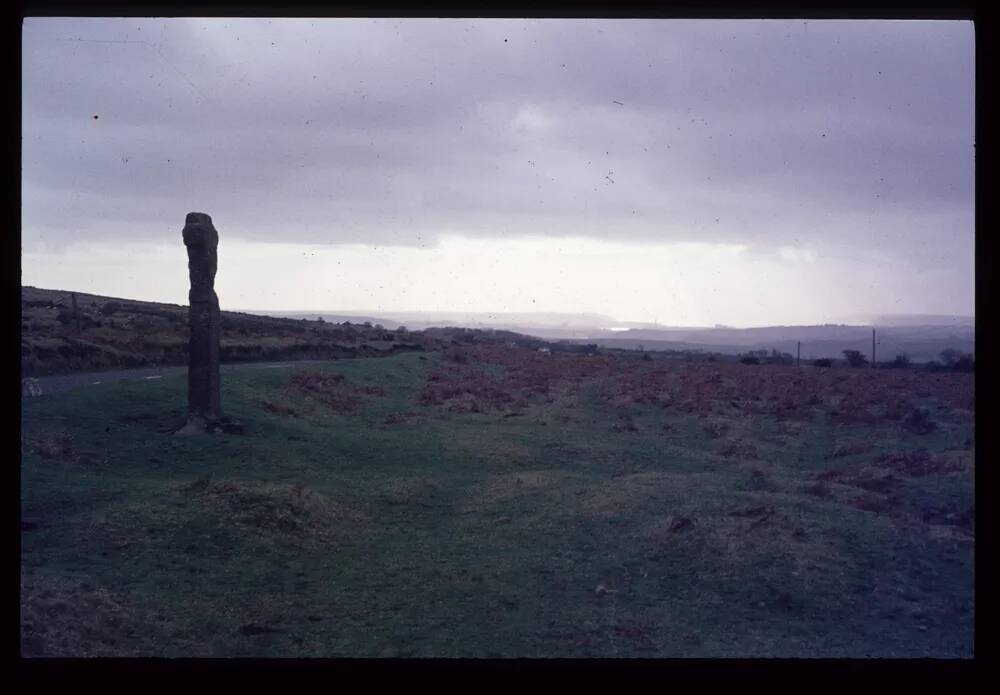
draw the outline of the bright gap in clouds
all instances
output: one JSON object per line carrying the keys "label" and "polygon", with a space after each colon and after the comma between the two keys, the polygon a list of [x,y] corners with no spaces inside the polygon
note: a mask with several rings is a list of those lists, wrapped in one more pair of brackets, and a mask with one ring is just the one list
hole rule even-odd
{"label": "bright gap in clouds", "polygon": [[[582,307],[624,321],[655,321],[667,325],[729,325],[802,324],[836,320],[866,296],[874,311],[899,311],[898,298],[911,290],[888,282],[875,266],[856,268],[857,287],[843,287],[842,274],[816,263],[817,255],[810,249],[783,248],[777,253],[756,253],[744,245],[716,243],[623,243],[585,238],[472,239],[446,234],[436,246],[423,248],[361,245],[314,246],[221,239],[216,287],[224,310],[362,311],[392,317],[393,311],[456,312],[580,312]],[[28,252],[23,257],[24,284],[50,288],[64,288],[106,295],[186,304],[188,284],[185,250],[180,243],[174,246],[71,245],[60,251]]]}

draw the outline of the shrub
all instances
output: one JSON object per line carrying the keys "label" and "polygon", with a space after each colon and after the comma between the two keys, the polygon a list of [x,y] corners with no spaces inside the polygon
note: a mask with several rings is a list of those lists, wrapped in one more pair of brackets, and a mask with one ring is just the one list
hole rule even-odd
{"label": "shrub", "polygon": [[974,358],[970,355],[965,354],[961,356],[952,366],[952,370],[958,372],[974,372]]}
{"label": "shrub", "polygon": [[759,364],[760,362],[759,358],[754,356],[748,356],[743,357],[740,361],[744,364]]}
{"label": "shrub", "polygon": [[867,359],[859,350],[844,350],[843,353],[850,366],[855,368],[864,367],[869,363]]}
{"label": "shrub", "polygon": [[832,360],[828,358],[820,358],[813,361],[813,366],[818,367],[832,367]]}
{"label": "shrub", "polygon": [[121,310],[121,304],[116,302],[109,302],[102,305],[99,310],[99,313],[105,316],[110,316]]}
{"label": "shrub", "polygon": [[927,434],[937,429],[937,424],[931,419],[926,411],[921,409],[915,409],[904,419],[902,424],[905,429],[916,434]]}

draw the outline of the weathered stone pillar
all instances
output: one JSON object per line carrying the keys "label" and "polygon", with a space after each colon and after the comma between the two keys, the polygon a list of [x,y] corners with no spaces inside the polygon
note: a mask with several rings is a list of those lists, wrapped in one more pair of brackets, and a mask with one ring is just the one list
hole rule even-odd
{"label": "weathered stone pillar", "polygon": [[187,215],[182,237],[188,252],[190,281],[189,304],[190,345],[189,354],[188,385],[189,412],[187,425],[178,433],[195,433],[213,429],[222,418],[220,396],[220,310],[217,296],[214,290],[214,282],[217,269],[217,256],[218,234],[208,214],[193,212]]}

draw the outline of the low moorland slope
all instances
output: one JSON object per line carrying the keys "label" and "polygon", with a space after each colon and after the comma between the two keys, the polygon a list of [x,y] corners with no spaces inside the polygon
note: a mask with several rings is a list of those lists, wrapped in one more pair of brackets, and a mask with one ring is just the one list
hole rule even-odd
{"label": "low moorland slope", "polygon": [[344,359],[303,369],[235,371],[223,384],[224,409],[245,424],[245,435],[171,436],[184,414],[185,377],[112,384],[23,400],[22,419],[21,646],[25,656],[134,656],[687,657],[968,657],[973,655],[974,471],[974,388],[972,374],[755,365],[559,354],[486,344],[376,359]]}

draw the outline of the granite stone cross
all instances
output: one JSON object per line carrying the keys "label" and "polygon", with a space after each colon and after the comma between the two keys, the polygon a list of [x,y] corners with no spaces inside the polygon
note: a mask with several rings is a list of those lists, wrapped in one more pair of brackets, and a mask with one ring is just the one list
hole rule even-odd
{"label": "granite stone cross", "polygon": [[188,434],[209,431],[222,419],[220,396],[220,310],[217,296],[214,290],[214,282],[217,269],[217,256],[218,234],[209,215],[192,211],[187,215],[183,233],[183,240],[187,250],[190,276],[189,309],[190,340],[188,378],[188,423],[179,433]]}

